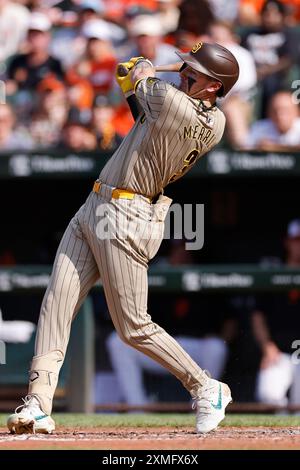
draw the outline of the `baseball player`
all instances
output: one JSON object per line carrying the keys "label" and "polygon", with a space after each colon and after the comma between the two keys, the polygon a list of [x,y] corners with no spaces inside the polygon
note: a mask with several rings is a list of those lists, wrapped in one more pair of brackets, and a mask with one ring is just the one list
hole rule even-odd
{"label": "baseball player", "polygon": [[14,433],[51,432],[56,428],[51,415],[53,397],[69,339],[71,324],[85,298],[97,279],[101,279],[112,321],[121,339],[159,363],[177,377],[192,396],[196,409],[196,430],[200,433],[212,431],[224,417],[225,408],[232,399],[228,385],[210,378],[166,331],[152,321],[147,311],[147,269],[149,260],[155,256],[163,239],[165,217],[172,200],[163,194],[166,186],[182,176],[207,152],[219,142],[224,131],[225,117],[216,105],[216,96],[225,96],[237,80],[239,72],[237,61],[229,51],[220,45],[199,42],[187,53],[177,52],[183,63],[180,70],[181,84],[179,89],[164,81],[155,78],[155,69],[146,58],[134,58],[123,64],[129,72],[126,76],[117,75],[117,80],[126,96],[134,94],[141,111],[132,129],[103,169],[85,203],[70,221],[58,249],[49,285],[43,300],[37,332],[35,351],[30,370],[28,394],[21,405],[8,419],[8,429]]}

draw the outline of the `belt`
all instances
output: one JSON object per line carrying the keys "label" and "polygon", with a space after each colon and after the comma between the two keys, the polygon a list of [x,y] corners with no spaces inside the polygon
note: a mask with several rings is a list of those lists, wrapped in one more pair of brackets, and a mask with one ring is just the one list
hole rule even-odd
{"label": "belt", "polygon": [[[130,190],[118,188],[114,188],[111,193],[111,197],[114,199],[123,199],[132,200],[137,193],[134,192]],[[95,181],[93,187],[93,192],[97,193],[97,195],[100,191],[102,184],[100,181]],[[142,196],[145,197],[151,204],[152,199],[146,196]]]}

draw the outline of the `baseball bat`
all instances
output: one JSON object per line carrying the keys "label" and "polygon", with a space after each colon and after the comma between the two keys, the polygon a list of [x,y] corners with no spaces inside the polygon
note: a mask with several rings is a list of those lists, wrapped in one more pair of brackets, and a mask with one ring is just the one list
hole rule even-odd
{"label": "baseball bat", "polygon": [[[177,62],[172,64],[160,65],[154,66],[154,68],[156,72],[179,72],[180,69],[182,65],[182,62]],[[125,76],[128,74],[128,70],[124,65],[120,64],[118,67],[118,75],[121,76]]]}

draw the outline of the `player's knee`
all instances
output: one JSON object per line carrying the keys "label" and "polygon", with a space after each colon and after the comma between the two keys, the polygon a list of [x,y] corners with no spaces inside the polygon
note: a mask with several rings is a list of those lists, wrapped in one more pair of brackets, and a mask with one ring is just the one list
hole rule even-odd
{"label": "player's knee", "polygon": [[128,327],[123,329],[124,330],[117,329],[117,332],[120,338],[124,343],[128,344],[133,347],[142,346],[144,342],[149,341],[149,338],[157,334],[162,333],[163,329],[153,322],[147,322],[147,323],[140,325],[138,329],[133,329]]}
{"label": "player's knee", "polygon": [[133,347],[137,346],[139,344],[143,343],[143,339],[146,337],[143,335],[137,335],[137,333],[135,331],[131,332],[132,331],[128,331],[119,333],[118,331],[119,337],[122,341],[124,343]]}
{"label": "player's knee", "polygon": [[130,345],[132,344],[133,338],[133,334],[129,331],[125,331],[117,330],[118,338],[115,336],[116,337],[112,338],[112,341],[117,342],[119,338],[123,343]]}

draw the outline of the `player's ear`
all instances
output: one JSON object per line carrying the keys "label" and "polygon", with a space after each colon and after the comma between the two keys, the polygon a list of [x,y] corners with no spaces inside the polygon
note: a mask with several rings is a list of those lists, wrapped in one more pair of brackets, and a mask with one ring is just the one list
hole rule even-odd
{"label": "player's ear", "polygon": [[207,91],[214,93],[217,93],[220,88],[222,87],[222,83],[219,81],[211,81],[208,86],[207,89]]}

